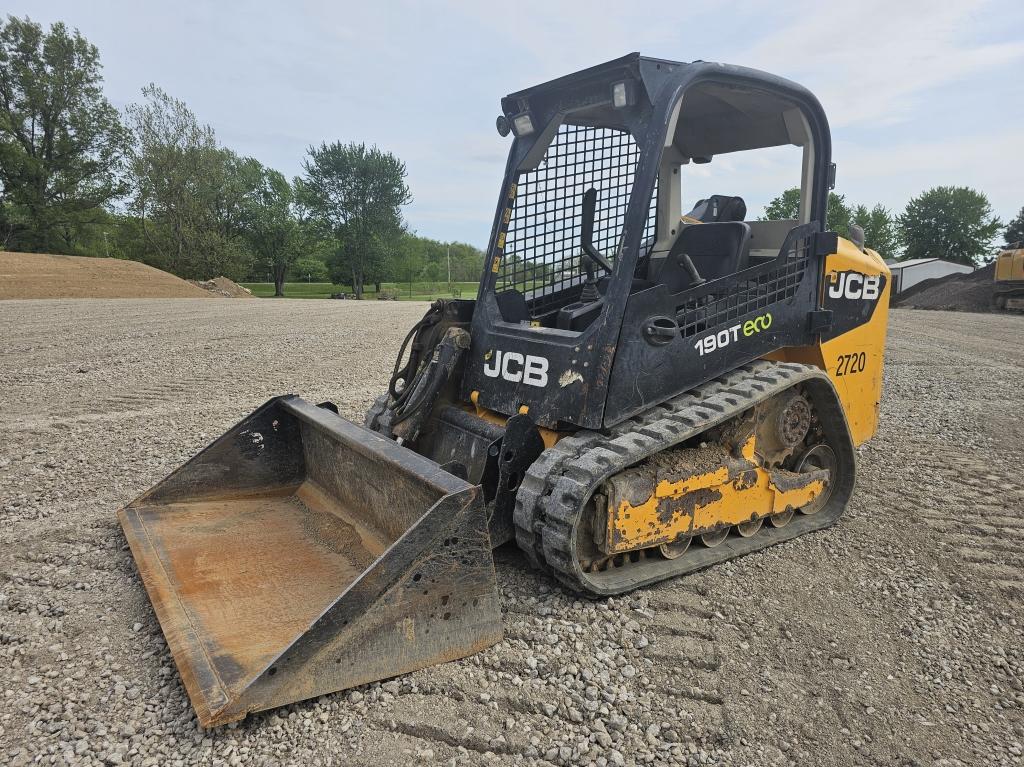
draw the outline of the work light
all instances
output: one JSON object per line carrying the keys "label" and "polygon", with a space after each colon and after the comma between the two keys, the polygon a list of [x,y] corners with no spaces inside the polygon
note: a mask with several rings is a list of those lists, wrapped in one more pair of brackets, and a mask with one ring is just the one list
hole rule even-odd
{"label": "work light", "polygon": [[535,131],[531,116],[528,112],[523,112],[513,118],[513,131],[517,137],[523,137],[531,134]]}

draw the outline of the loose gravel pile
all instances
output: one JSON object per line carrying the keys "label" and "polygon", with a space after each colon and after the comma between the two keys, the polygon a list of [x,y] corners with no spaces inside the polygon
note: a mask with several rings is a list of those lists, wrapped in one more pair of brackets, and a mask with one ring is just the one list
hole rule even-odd
{"label": "loose gravel pile", "polygon": [[618,598],[587,602],[531,571],[513,546],[496,552],[506,641],[472,658],[249,717],[240,724],[210,731],[199,729],[113,513],[273,394],[296,392],[315,402],[333,398],[348,417],[358,417],[383,387],[401,337],[426,307],[412,302],[202,301],[5,302],[0,307],[5,339],[0,355],[0,663],[0,763],[117,765],[646,764],[707,765],[1020,765],[1024,755],[1024,551],[1024,425],[1020,416],[1024,318],[982,315],[966,326],[955,313],[893,311],[881,435],[859,452],[859,486],[839,525],[736,561]]}
{"label": "loose gravel pile", "polygon": [[231,298],[246,298],[253,297],[251,290],[237,283],[226,277],[221,276],[208,280],[199,281],[195,280],[188,280],[191,284],[222,297]]}
{"label": "loose gravel pile", "polygon": [[945,277],[926,280],[909,288],[894,299],[893,305],[909,308],[930,309],[971,312],[993,312],[994,263],[967,274],[952,274]]}

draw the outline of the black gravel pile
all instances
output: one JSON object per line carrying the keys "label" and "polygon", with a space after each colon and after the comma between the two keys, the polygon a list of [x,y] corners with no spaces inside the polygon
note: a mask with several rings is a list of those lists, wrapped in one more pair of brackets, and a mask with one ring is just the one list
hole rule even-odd
{"label": "black gravel pile", "polygon": [[892,305],[898,307],[972,312],[994,312],[992,297],[993,292],[994,262],[971,273],[965,274],[955,274],[923,281],[913,286],[900,294],[892,301]]}

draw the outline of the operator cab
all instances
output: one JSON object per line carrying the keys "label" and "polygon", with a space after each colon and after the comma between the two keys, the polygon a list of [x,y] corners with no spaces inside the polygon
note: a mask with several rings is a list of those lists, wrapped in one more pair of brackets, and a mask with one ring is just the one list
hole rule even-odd
{"label": "operator cab", "polygon": [[[501,202],[483,290],[491,289],[503,322],[541,330],[583,332],[610,307],[617,309],[627,297],[659,287],[683,298],[690,291],[778,258],[790,232],[800,224],[822,219],[828,171],[822,172],[821,156],[828,157],[826,123],[823,149],[815,146],[814,116],[797,96],[786,94],[787,81],[710,77],[681,88],[668,113],[660,116],[656,107],[666,99],[647,95],[656,78],[652,75],[616,83],[619,61],[505,97],[506,123],[516,134],[505,193]],[[786,217],[768,221],[763,214],[750,216],[745,198],[757,200],[757,210],[785,191]],[[693,66],[639,58],[654,69]],[[566,80],[574,80],[571,100],[562,98]],[[661,118],[665,129],[661,139],[650,125]],[[682,199],[698,200],[684,215]]]}

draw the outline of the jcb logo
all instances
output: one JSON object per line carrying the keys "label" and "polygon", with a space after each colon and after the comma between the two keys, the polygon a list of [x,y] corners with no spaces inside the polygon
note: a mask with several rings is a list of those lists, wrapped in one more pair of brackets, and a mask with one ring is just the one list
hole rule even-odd
{"label": "jcb logo", "polygon": [[515,352],[494,351],[485,355],[484,373],[489,377],[495,378],[500,377],[515,384],[521,382],[528,385],[542,387],[547,386],[549,364],[547,358],[531,355],[525,355]]}
{"label": "jcb logo", "polygon": [[873,300],[879,297],[881,286],[881,275],[866,275],[853,271],[848,272],[838,272],[830,275],[830,284],[828,290],[829,298],[839,298]]}

